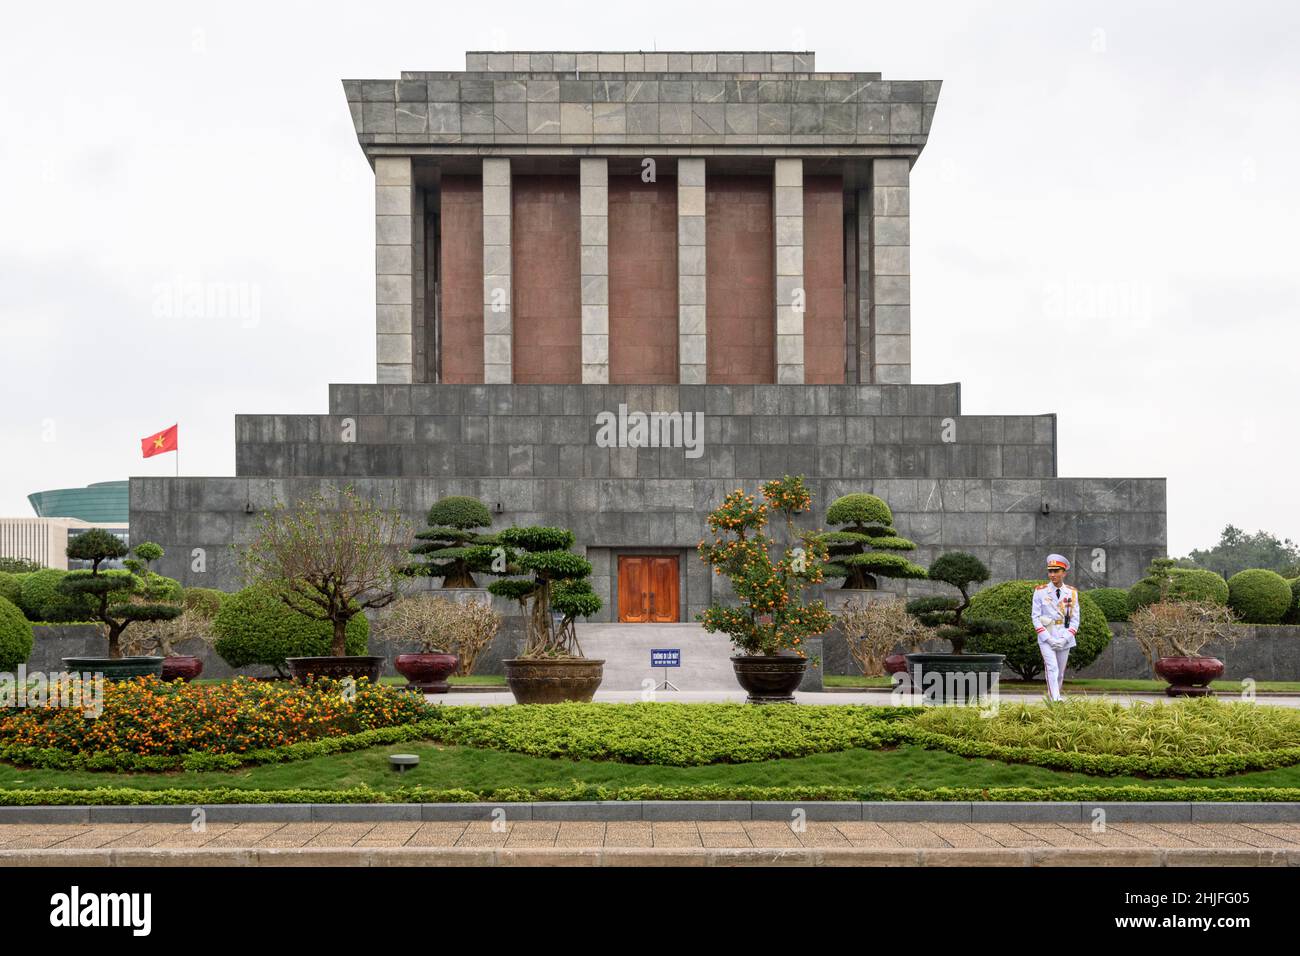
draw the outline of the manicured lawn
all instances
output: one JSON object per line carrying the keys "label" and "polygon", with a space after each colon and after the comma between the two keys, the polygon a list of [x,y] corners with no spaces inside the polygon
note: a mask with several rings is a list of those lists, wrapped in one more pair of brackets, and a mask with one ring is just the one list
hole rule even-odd
{"label": "manicured lawn", "polygon": [[[410,743],[284,764],[260,766],[237,772],[126,774],[20,769],[0,764],[0,789],[125,787],[150,790],[171,788],[306,789],[330,790],[366,786],[379,790],[418,786],[441,789],[488,790],[509,787],[562,787],[577,783],[624,787],[643,785],[679,786],[744,785],[767,787],[805,787],[824,786],[941,788],[945,787],[1172,786],[1300,788],[1300,766],[1214,778],[1156,780],[1126,776],[1098,776],[981,759],[971,759],[907,744],[891,750],[854,750],[746,764],[721,764],[679,768],[600,761],[552,759],[473,748]],[[421,766],[399,776],[387,768],[388,753],[409,752],[421,756]]]}
{"label": "manicured lawn", "polygon": [[[1064,692],[1099,692],[1164,693],[1165,681],[1148,680],[1087,679],[1067,679],[1063,686]],[[854,675],[824,675],[824,686],[842,688],[888,688],[892,686],[891,678],[885,677],[865,677]],[[1258,681],[1255,686],[1256,691],[1300,694],[1300,681]],[[1001,680],[998,687],[1007,691],[1046,692],[1046,684],[1041,681]],[[1240,693],[1243,689],[1239,681],[1222,680],[1211,683],[1212,690],[1229,693]]]}

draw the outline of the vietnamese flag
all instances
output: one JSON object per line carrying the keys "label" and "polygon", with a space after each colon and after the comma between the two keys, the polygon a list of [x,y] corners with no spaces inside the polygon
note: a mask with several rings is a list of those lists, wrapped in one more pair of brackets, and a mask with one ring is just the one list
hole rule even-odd
{"label": "vietnamese flag", "polygon": [[178,450],[178,423],[154,435],[142,439],[142,449],[143,457],[147,458],[159,454]]}

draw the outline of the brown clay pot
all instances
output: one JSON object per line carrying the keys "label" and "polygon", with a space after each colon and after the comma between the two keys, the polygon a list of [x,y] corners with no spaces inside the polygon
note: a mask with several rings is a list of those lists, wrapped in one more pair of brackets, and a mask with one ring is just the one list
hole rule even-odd
{"label": "brown clay pot", "polygon": [[203,662],[199,657],[178,655],[165,657],[162,666],[162,679],[166,681],[181,680],[185,682],[189,682],[198,677],[203,669]]}
{"label": "brown clay pot", "polygon": [[516,658],[503,661],[507,682],[517,702],[523,704],[537,703],[590,702],[603,678],[603,660],[576,658],[546,659]]}
{"label": "brown clay pot", "polygon": [[753,704],[794,703],[794,692],[802,681],[808,662],[806,658],[783,655],[766,656],[760,655],[738,655],[731,658],[738,682],[747,693],[747,702]]}
{"label": "brown clay pot", "polygon": [[304,683],[315,677],[319,677],[340,680],[347,678],[358,680],[365,676],[372,684],[377,684],[384,660],[382,656],[344,656],[340,657],[327,656],[323,657],[294,657],[286,658],[294,681]]}
{"label": "brown clay pot", "polygon": [[1211,657],[1196,657],[1175,656],[1159,658],[1153,666],[1157,675],[1168,682],[1170,686],[1165,691],[1168,696],[1207,696],[1213,693],[1208,685],[1224,674],[1224,663],[1218,659]]}
{"label": "brown clay pot", "polygon": [[419,690],[423,693],[448,693],[450,686],[446,678],[456,670],[458,659],[456,654],[438,653],[415,653],[398,655],[394,661],[395,669],[408,680],[407,690]]}

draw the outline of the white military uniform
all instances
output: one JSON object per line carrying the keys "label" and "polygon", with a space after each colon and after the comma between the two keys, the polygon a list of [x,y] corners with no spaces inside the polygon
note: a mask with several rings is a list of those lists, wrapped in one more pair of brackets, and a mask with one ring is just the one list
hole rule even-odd
{"label": "white military uniform", "polygon": [[[1070,649],[1076,646],[1075,635],[1079,626],[1080,604],[1077,589],[1064,583],[1057,587],[1049,582],[1039,585],[1034,591],[1031,614],[1037,634],[1038,644],[1044,661],[1049,699],[1062,700],[1061,687]],[[1068,563],[1061,557],[1060,562],[1068,569]],[[1054,555],[1048,561],[1058,557]]]}

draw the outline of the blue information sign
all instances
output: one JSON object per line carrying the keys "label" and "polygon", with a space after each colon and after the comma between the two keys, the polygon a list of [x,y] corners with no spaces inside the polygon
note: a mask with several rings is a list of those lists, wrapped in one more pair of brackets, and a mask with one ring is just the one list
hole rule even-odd
{"label": "blue information sign", "polygon": [[651,667],[681,667],[681,653],[679,648],[673,648],[671,649],[651,649]]}

